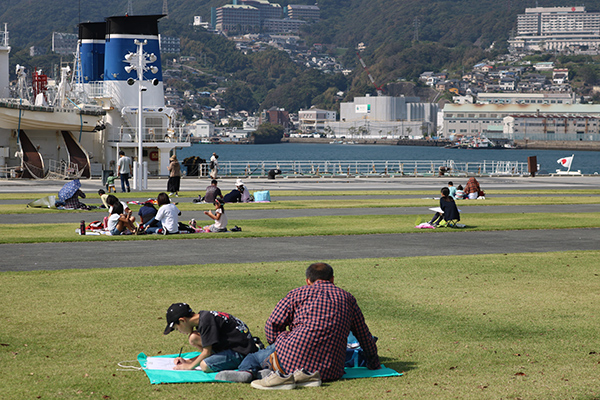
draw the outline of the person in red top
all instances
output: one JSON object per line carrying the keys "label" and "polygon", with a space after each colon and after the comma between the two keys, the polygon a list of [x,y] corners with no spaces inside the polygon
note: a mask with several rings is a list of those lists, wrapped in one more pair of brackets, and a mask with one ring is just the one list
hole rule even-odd
{"label": "person in red top", "polygon": [[277,305],[266,323],[265,330],[267,341],[275,346],[276,357],[283,372],[289,374],[300,369],[311,372],[319,371],[323,381],[331,381],[339,379],[343,376],[348,334],[352,332],[359,342],[364,352],[368,369],[380,369],[380,364],[375,341],[366,324],[362,312],[353,296],[348,292],[334,285],[333,267],[325,263],[316,263],[309,266],[306,272],[306,285],[291,291]]}

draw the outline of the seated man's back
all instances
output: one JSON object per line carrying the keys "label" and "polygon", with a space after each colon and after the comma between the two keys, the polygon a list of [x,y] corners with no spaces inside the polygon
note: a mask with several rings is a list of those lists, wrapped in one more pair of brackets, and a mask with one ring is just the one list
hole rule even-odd
{"label": "seated man's back", "polygon": [[352,331],[364,350],[369,368],[376,369],[380,367],[375,342],[366,324],[362,313],[354,297],[349,293],[335,286],[331,280],[317,280],[305,286],[292,290],[285,298],[280,301],[266,323],[266,336],[269,343],[275,343],[276,351],[279,363],[287,374],[302,368],[311,372],[319,371],[323,380],[328,381],[339,379],[344,373],[344,366],[348,334]]}
{"label": "seated man's back", "polygon": [[216,186],[216,183],[211,183],[206,189],[206,193],[204,199],[205,203],[213,203],[215,199],[215,198],[219,197],[223,197],[222,196],[221,190]]}

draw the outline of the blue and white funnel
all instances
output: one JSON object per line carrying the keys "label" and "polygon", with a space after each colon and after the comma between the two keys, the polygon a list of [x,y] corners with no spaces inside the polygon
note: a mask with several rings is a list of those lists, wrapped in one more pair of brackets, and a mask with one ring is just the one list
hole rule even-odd
{"label": "blue and white funnel", "polygon": [[[128,54],[137,52],[138,48],[136,41],[146,42],[143,48],[144,53],[154,55],[155,61],[148,63],[148,68],[143,74],[144,81],[143,86],[147,88],[144,94],[144,107],[164,107],[164,96],[158,30],[158,21],[163,15],[148,15],[146,16],[118,16],[106,18],[106,34],[104,68],[104,87],[109,90],[116,104],[120,107],[133,106],[138,104],[138,96],[139,88],[138,75],[136,70],[125,71],[125,67],[131,65],[125,60]],[[130,77],[135,81],[134,85],[130,85],[126,82]]]}
{"label": "blue and white funnel", "polygon": [[79,24],[79,48],[81,68],[78,72],[81,76],[80,82],[85,84],[91,82],[102,81],[104,76],[105,46],[106,22],[93,23],[89,22]]}

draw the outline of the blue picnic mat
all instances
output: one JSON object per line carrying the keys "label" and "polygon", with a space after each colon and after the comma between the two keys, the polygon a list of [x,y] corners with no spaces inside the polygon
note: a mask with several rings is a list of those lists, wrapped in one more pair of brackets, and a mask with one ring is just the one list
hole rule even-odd
{"label": "blue picnic mat", "polygon": [[[144,353],[140,353],[137,358],[141,366],[148,377],[151,384],[172,383],[186,383],[209,382],[222,382],[215,380],[216,372],[208,373],[198,370],[187,371],[175,370],[169,370],[147,369],[147,362],[148,358]],[[345,368],[345,375],[340,379],[350,379],[399,376],[404,375],[382,365],[382,368],[378,370],[370,370],[364,367]],[[190,358],[195,357],[201,353],[197,352],[191,352],[189,353],[183,353],[181,357]],[[157,358],[177,358],[177,354],[154,356]]]}

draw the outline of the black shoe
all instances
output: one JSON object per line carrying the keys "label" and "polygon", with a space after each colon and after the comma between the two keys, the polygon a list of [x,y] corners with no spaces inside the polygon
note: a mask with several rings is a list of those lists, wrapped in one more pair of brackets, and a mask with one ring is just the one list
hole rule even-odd
{"label": "black shoe", "polygon": [[128,192],[130,192],[130,188],[128,186],[127,191]]}

